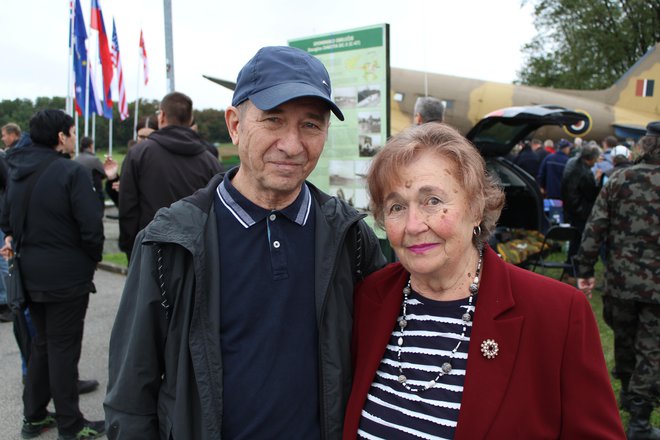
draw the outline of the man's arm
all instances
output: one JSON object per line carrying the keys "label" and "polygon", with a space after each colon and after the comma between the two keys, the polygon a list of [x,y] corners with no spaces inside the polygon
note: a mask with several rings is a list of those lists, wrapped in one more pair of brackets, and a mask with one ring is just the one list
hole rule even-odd
{"label": "man's arm", "polygon": [[109,374],[107,394],[104,403],[108,439],[159,439],[158,410],[158,397],[164,371],[164,360],[163,356],[167,323],[164,311],[160,304],[160,291],[154,275],[155,262],[153,250],[150,246],[140,245],[144,232],[138,234],[137,245],[132,257],[124,290],[111,335],[109,351]]}

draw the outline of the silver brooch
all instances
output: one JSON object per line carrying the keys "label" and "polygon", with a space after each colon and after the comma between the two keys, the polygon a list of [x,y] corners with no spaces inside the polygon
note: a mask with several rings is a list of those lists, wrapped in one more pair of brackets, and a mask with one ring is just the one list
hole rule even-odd
{"label": "silver brooch", "polygon": [[484,357],[488,359],[493,359],[498,355],[499,349],[498,343],[491,339],[485,339],[481,344],[481,351]]}

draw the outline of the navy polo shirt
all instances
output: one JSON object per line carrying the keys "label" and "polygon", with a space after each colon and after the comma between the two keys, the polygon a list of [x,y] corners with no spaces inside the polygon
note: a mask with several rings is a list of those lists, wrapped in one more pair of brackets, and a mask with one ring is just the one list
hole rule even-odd
{"label": "navy polo shirt", "polygon": [[236,174],[236,169],[229,172],[216,190],[215,211],[219,235],[221,296],[219,313],[223,362],[223,408],[222,437],[233,439],[276,438],[320,439],[319,403],[318,340],[314,288],[314,211],[309,188],[304,183],[298,197],[291,205],[280,211],[263,209],[242,196],[229,181]]}

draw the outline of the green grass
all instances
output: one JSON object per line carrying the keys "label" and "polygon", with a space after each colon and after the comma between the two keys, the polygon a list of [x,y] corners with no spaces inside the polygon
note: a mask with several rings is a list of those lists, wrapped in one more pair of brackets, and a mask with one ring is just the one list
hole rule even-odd
{"label": "green grass", "polygon": [[[600,259],[595,267],[596,284],[596,288],[590,301],[596,319],[600,334],[605,360],[607,365],[608,371],[612,371],[614,364],[614,336],[612,331],[608,325],[604,322],[602,314],[603,305],[602,300],[602,287],[604,283],[604,268]],[[561,273],[561,269],[549,269],[541,268],[537,272],[556,279],[560,277]],[[618,402],[621,386],[620,381],[610,375],[610,378],[615,395]],[[654,427],[660,426],[660,409],[656,408],[652,414],[651,418],[651,422]],[[624,411],[620,411],[620,415],[625,429],[627,429],[629,419],[629,414]],[[563,261],[566,256],[562,253],[551,254],[548,259],[554,261]]]}
{"label": "green grass", "polygon": [[102,258],[103,262],[115,264],[124,267],[128,267],[128,262],[127,257],[125,253],[105,253]]}

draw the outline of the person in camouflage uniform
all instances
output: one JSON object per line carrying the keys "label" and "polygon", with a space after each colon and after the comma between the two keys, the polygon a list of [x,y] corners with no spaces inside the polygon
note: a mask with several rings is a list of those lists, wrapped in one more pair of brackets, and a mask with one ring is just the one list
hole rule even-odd
{"label": "person in camouflage uniform", "polygon": [[640,140],[643,155],[635,165],[615,172],[599,194],[587,223],[576,260],[578,273],[578,287],[590,296],[595,285],[594,268],[602,244],[607,243],[607,261],[603,299],[603,313],[605,321],[613,329],[615,340],[615,367],[613,373],[622,382],[621,406],[631,414],[627,439],[660,439],[660,431],[649,424],[650,414],[659,401],[660,395],[660,138],[660,121],[648,123],[646,136]]}

